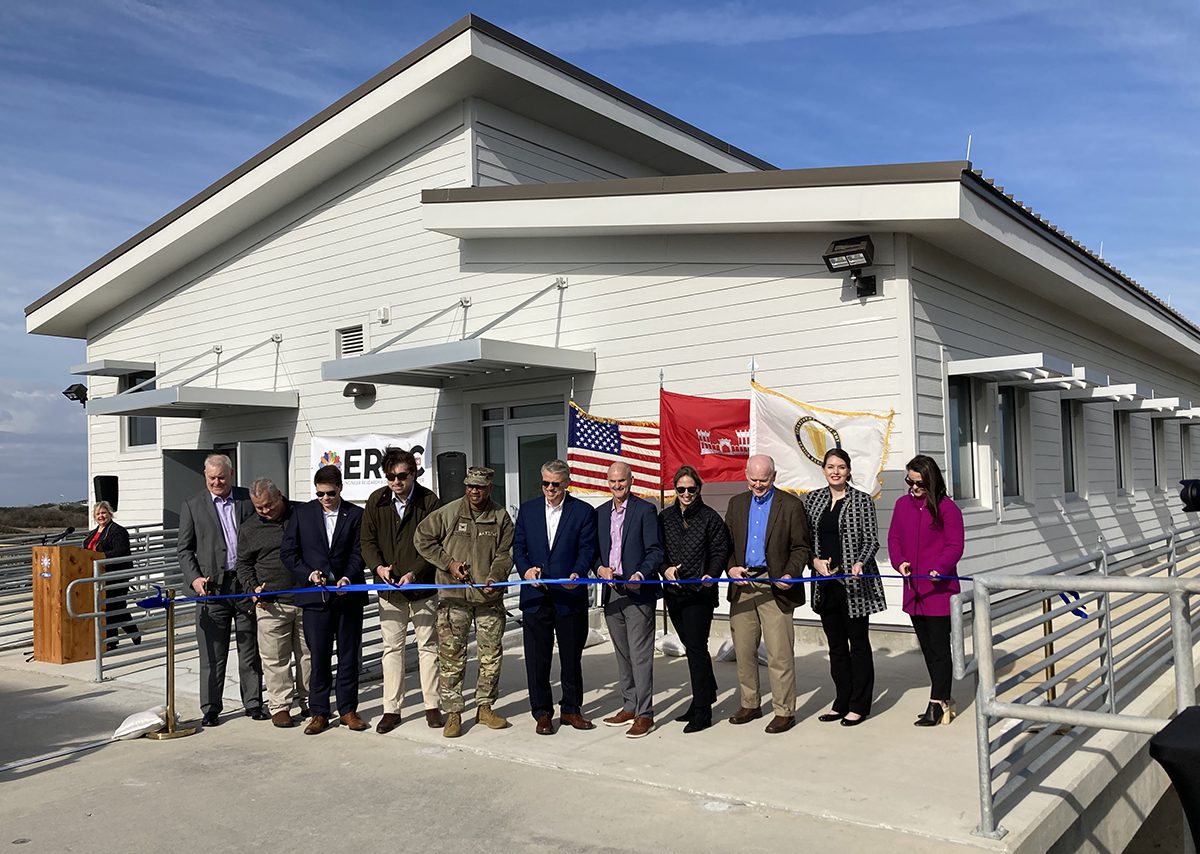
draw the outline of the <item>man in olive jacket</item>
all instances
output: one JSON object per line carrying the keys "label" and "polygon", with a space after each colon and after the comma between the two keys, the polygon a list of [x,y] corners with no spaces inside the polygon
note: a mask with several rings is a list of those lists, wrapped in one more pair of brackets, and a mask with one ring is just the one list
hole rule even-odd
{"label": "man in olive jacket", "polygon": [[464,481],[467,495],[432,512],[418,527],[414,541],[420,554],[437,567],[437,583],[466,584],[470,587],[441,590],[437,612],[442,708],[448,713],[443,735],[450,738],[461,736],[461,714],[465,708],[462,692],[467,656],[468,633],[474,621],[479,661],[479,674],[475,693],[477,708],[476,720],[495,730],[508,727],[508,720],[491,710],[498,694],[506,613],[502,603],[503,589],[490,586],[507,579],[514,563],[511,554],[514,526],[506,511],[490,499],[494,472],[489,468],[471,467]]}
{"label": "man in olive jacket", "polygon": [[435,568],[417,552],[413,540],[417,525],[442,504],[432,491],[416,482],[418,466],[412,453],[398,448],[387,448],[382,463],[388,484],[373,492],[365,503],[361,534],[361,553],[367,567],[380,582],[395,585],[396,591],[380,591],[378,599],[383,651],[383,715],[375,728],[379,734],[388,733],[400,723],[405,677],[405,646],[409,621],[413,623],[418,648],[420,678],[427,724],[434,729],[443,725],[439,704],[438,647],[436,633],[436,590],[404,591],[403,586],[410,583],[428,584],[434,582]]}

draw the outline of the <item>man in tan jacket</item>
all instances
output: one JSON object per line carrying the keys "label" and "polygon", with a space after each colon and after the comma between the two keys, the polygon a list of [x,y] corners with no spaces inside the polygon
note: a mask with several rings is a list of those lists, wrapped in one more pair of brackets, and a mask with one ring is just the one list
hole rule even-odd
{"label": "man in tan jacket", "polygon": [[414,542],[421,556],[437,568],[437,583],[470,585],[466,587],[441,590],[437,613],[442,709],[448,714],[442,734],[450,739],[461,735],[461,716],[464,709],[463,686],[469,629],[474,622],[479,661],[479,674],[476,689],[477,721],[493,729],[506,728],[510,723],[491,709],[497,698],[506,614],[502,603],[503,589],[490,586],[507,579],[513,566],[511,551],[514,527],[506,511],[491,500],[493,470],[472,466],[464,481],[467,495],[436,510],[417,526]]}

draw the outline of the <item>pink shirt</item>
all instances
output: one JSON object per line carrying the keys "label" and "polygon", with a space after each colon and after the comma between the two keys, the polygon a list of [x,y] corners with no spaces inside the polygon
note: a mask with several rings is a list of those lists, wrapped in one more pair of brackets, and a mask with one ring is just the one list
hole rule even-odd
{"label": "pink shirt", "polygon": [[912,575],[927,576],[934,570],[941,576],[953,576],[949,578],[912,578],[904,580],[903,609],[908,614],[920,616],[950,616],[950,596],[960,591],[956,565],[963,555],[965,535],[961,511],[949,497],[944,497],[938,506],[942,525],[935,527],[924,497],[918,499],[906,493],[896,503],[888,534],[889,561],[896,569],[904,562],[910,563]]}
{"label": "pink shirt", "polygon": [[627,502],[623,502],[618,509],[614,501],[610,523],[610,540],[611,544],[609,558],[609,566],[616,576],[623,576],[622,562],[622,545],[624,521]]}

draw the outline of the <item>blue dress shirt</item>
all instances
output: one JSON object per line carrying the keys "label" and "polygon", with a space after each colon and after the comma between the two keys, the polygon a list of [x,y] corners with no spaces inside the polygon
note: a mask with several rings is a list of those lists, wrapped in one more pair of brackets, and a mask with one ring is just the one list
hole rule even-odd
{"label": "blue dress shirt", "polygon": [[745,562],[744,567],[761,567],[766,566],[765,550],[765,541],[767,525],[775,490],[774,486],[761,498],[751,495]]}

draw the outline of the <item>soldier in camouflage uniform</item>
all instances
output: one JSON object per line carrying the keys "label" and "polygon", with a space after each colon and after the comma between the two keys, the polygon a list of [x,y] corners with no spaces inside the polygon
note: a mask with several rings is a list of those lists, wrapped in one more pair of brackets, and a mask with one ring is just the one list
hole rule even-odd
{"label": "soldier in camouflage uniform", "polygon": [[497,698],[506,612],[502,603],[503,589],[488,586],[507,579],[513,566],[511,551],[514,527],[506,511],[491,500],[493,470],[472,466],[464,480],[467,495],[436,510],[419,523],[413,542],[421,556],[437,568],[437,583],[461,583],[470,587],[441,590],[437,613],[441,706],[448,716],[442,734],[449,739],[461,735],[461,716],[465,706],[462,693],[469,629],[474,621],[479,661],[479,675],[476,689],[477,721],[493,729],[507,728],[509,721],[491,710]]}

